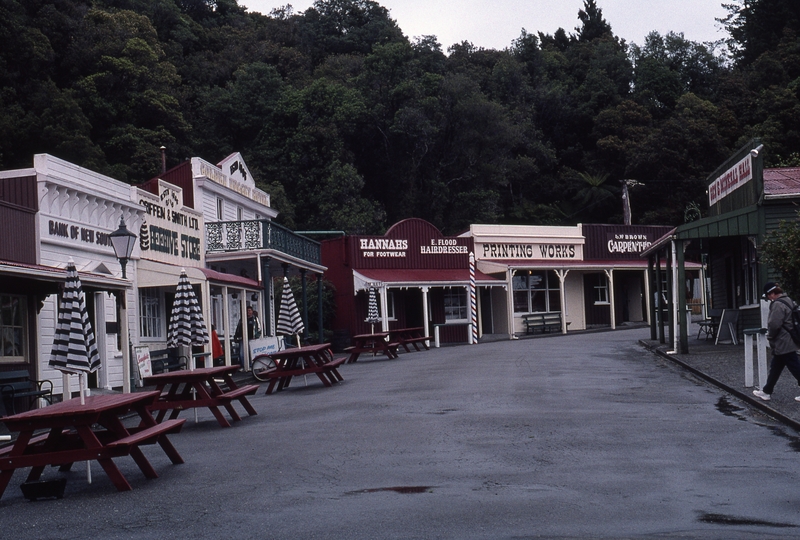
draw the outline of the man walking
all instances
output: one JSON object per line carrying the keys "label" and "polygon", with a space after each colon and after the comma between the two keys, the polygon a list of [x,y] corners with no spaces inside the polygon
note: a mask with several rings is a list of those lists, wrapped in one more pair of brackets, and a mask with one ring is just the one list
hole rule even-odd
{"label": "man walking", "polygon": [[[768,282],[764,288],[764,296],[770,303],[768,320],[767,337],[773,355],[766,383],[762,389],[753,391],[754,395],[765,401],[769,401],[775,386],[784,368],[788,368],[800,386],[800,361],[797,354],[798,348],[788,331],[792,324],[791,315],[794,303],[783,291],[776,282]],[[800,402],[800,395],[794,399]]]}

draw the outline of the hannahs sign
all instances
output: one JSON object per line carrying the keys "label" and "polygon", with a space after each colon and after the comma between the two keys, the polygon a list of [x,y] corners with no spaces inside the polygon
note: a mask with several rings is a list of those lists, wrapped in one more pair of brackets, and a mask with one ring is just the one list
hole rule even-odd
{"label": "hannahs sign", "polygon": [[[362,257],[369,258],[406,258],[409,248],[409,239],[375,238],[360,238],[359,247]],[[463,244],[462,240],[454,238],[434,238],[419,245],[419,253],[423,255],[431,255],[468,254],[468,246]]]}

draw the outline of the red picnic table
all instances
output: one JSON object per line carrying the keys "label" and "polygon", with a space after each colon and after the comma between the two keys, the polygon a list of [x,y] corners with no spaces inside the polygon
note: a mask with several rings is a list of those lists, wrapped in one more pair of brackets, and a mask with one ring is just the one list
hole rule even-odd
{"label": "red picnic table", "polygon": [[329,343],[319,344],[287,349],[269,355],[275,363],[275,369],[265,375],[271,380],[265,394],[271,394],[274,389],[278,391],[288,387],[293,377],[301,375],[315,374],[326,387],[331,387],[334,383],[344,381],[337,368],[345,361],[346,357],[334,359]]}
{"label": "red picnic table", "polygon": [[[256,384],[239,387],[231,376],[240,367],[233,365],[166,372],[144,378],[145,386],[155,386],[161,396],[149,408],[159,411],[156,420],[160,423],[166,415],[167,411],[171,410],[170,419],[175,419],[183,409],[207,406],[222,427],[230,427],[231,425],[219,409],[220,405],[226,409],[233,421],[240,421],[241,418],[231,403],[237,399],[249,415],[256,415],[257,413],[245,396],[254,394],[258,388]],[[225,388],[220,384],[221,380]]]}
{"label": "red picnic table", "polygon": [[398,357],[397,349],[399,345],[397,342],[387,341],[390,332],[380,332],[376,333],[355,335],[352,338],[353,346],[345,348],[345,351],[351,353],[346,363],[352,363],[357,361],[360,354],[365,353],[369,353],[373,354],[381,353],[385,354],[388,358],[393,359]]}
{"label": "red picnic table", "polygon": [[[158,475],[139,447],[143,445],[158,443],[174,465],[184,463],[183,459],[167,438],[167,434],[179,432],[185,420],[171,420],[158,425],[147,408],[160,396],[157,391],[115,394],[86,397],[83,404],[77,398],[0,419],[5,423],[9,430],[19,433],[14,444],[0,450],[0,497],[5,490],[16,468],[32,467],[26,481],[38,481],[47,465],[59,465],[61,471],[68,471],[74,462],[97,460],[118,491],[132,490],[131,486],[111,458],[130,455],[147,479],[157,478]],[[126,429],[120,418],[132,411],[139,415],[139,426]],[[37,430],[46,430],[46,434],[34,435]]]}
{"label": "red picnic table", "polygon": [[389,331],[389,338],[391,342],[395,342],[404,348],[406,352],[411,352],[409,345],[413,346],[416,351],[421,351],[420,344],[425,350],[429,350],[428,342],[432,339],[430,337],[424,335],[424,327],[415,327],[411,328],[394,329]]}

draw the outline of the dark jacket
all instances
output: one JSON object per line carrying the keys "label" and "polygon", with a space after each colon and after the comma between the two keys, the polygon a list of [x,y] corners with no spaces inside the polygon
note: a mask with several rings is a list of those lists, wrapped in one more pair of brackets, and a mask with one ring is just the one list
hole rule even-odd
{"label": "dark jacket", "polygon": [[771,302],[769,309],[767,337],[773,354],[780,355],[789,353],[799,350],[791,337],[788,330],[792,327],[791,314],[793,302],[787,295],[783,294]]}

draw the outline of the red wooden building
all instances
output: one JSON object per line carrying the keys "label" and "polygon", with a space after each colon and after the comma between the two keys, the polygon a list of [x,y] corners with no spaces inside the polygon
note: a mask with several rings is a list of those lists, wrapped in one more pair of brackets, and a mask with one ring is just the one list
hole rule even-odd
{"label": "red wooden building", "polygon": [[[384,236],[344,236],[322,242],[322,264],[327,267],[326,276],[336,287],[336,313],[333,330],[339,337],[371,332],[373,326],[367,322],[368,292],[371,287],[378,292],[381,321],[374,325],[374,330],[386,331],[400,328],[423,327],[427,336],[433,336],[434,325],[439,325],[441,342],[467,342],[470,317],[469,296],[469,255],[473,250],[473,239],[469,237],[446,237],[433,225],[421,219],[411,218],[400,222],[391,227]],[[506,282],[476,271],[476,284],[478,291],[478,332],[491,328],[493,294],[504,298]]]}

